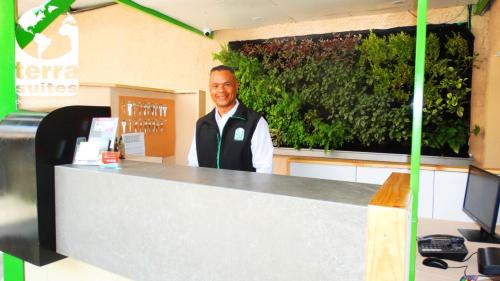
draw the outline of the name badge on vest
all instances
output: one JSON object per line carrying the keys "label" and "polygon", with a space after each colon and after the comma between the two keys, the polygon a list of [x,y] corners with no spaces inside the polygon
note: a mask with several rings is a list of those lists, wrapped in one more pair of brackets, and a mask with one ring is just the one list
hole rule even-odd
{"label": "name badge on vest", "polygon": [[237,141],[243,141],[244,137],[244,132],[246,131],[242,128],[237,128],[235,131],[234,140]]}

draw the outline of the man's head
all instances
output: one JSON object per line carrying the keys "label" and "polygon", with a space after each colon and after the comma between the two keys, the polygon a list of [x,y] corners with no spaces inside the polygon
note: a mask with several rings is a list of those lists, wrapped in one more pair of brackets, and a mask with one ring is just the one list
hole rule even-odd
{"label": "man's head", "polygon": [[215,103],[220,114],[224,114],[231,110],[234,107],[238,91],[238,83],[235,76],[234,71],[231,67],[220,65],[211,69],[210,74],[210,80],[209,84],[211,97],[214,102]]}

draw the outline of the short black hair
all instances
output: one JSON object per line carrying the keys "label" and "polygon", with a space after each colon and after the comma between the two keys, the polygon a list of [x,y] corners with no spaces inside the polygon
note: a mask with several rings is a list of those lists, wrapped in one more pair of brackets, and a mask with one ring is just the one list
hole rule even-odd
{"label": "short black hair", "polygon": [[211,73],[215,71],[228,71],[233,74],[234,77],[235,75],[235,69],[229,66],[223,65],[219,65],[214,67],[210,70],[210,74]]}

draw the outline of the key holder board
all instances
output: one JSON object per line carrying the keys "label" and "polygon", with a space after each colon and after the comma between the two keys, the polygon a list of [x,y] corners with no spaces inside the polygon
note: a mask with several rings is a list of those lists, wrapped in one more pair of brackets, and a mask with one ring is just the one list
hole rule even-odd
{"label": "key holder board", "polygon": [[120,136],[124,133],[134,133],[143,132],[145,141],[145,152],[146,156],[166,157],[175,156],[175,104],[174,100],[167,99],[124,96],[119,96],[119,114],[118,135]]}

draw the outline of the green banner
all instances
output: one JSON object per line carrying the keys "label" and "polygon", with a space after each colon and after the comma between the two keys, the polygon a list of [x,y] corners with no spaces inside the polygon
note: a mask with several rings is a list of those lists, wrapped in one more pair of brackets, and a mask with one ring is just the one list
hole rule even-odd
{"label": "green banner", "polygon": [[0,3],[0,121],[8,114],[17,110],[17,102],[15,88],[15,10],[15,0],[1,0]]}
{"label": "green banner", "polygon": [[46,28],[60,15],[64,13],[69,9],[71,5],[75,0],[48,0],[44,4],[34,11],[34,18],[36,22],[23,25],[25,23],[21,23],[16,26],[16,37],[19,45],[22,49],[29,44],[34,38],[35,34],[40,33]]}

